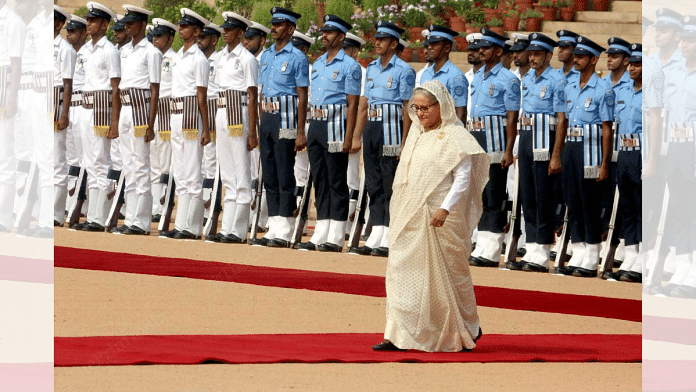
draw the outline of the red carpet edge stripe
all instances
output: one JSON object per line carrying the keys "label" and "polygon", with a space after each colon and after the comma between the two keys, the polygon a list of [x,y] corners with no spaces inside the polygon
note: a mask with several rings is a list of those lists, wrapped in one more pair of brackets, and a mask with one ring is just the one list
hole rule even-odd
{"label": "red carpet edge stripe", "polygon": [[53,274],[54,272],[54,265],[52,260],[47,260],[8,256],[0,256],[0,280],[30,283],[53,284],[54,280]]}
{"label": "red carpet edge stripe", "polygon": [[[195,260],[176,258],[169,258],[62,247],[56,246],[54,252],[56,267],[143,274],[230,282],[273,287],[301,289],[378,297],[386,297],[384,278],[377,276],[323,272]],[[474,286],[478,306],[517,310],[522,310],[599,317],[640,322],[642,309],[640,300],[624,299],[483,286]]]}
{"label": "red carpet edge stripe", "polygon": [[534,361],[553,362],[641,362],[641,335],[500,335],[496,334],[484,335],[473,352],[445,353],[427,353],[414,351],[400,352],[375,352],[370,347],[382,340],[382,334],[284,334],[252,335],[192,335],[81,337],[55,337],[55,365],[59,367],[82,366],[106,366],[148,364],[178,364],[224,363],[233,364],[307,363],[360,363],[405,362],[439,363],[450,362],[530,362]]}
{"label": "red carpet edge stripe", "polygon": [[663,317],[644,315],[642,323],[642,333],[643,339],[647,340],[680,344],[687,345],[696,345],[696,335],[693,334],[696,329],[696,320]]}

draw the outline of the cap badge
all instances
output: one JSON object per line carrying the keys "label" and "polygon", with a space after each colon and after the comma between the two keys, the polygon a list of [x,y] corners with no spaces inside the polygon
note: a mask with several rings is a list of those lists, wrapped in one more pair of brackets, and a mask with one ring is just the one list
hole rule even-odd
{"label": "cap badge", "polygon": [[273,7],[271,11],[274,15],[276,13],[277,9],[275,6],[274,9]]}
{"label": "cap badge", "polygon": [[326,15],[324,18],[325,21],[329,21],[330,18],[329,15]]}

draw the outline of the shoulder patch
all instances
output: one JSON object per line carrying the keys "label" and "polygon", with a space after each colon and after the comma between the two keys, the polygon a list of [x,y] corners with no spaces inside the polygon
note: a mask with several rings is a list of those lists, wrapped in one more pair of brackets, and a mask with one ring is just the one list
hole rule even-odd
{"label": "shoulder patch", "polygon": [[607,105],[609,106],[613,106],[615,101],[615,95],[613,91],[614,90],[608,90],[606,94]]}
{"label": "shoulder patch", "polygon": [[510,87],[512,92],[515,94],[520,94],[520,86],[519,79],[515,79],[517,78],[511,80],[511,82],[512,82]]}
{"label": "shoulder patch", "polygon": [[351,67],[351,74],[353,79],[357,80],[361,80],[362,76],[362,72],[360,66],[357,64],[356,64]]}
{"label": "shoulder patch", "polygon": [[408,74],[406,78],[406,82],[410,85],[415,85],[415,75],[411,74]]}
{"label": "shoulder patch", "polygon": [[464,93],[464,81],[462,77],[458,76],[453,79],[454,87],[454,95],[459,97],[463,95]]}
{"label": "shoulder patch", "polygon": [[558,92],[558,97],[561,101],[565,100],[565,93],[564,89],[559,89]]}

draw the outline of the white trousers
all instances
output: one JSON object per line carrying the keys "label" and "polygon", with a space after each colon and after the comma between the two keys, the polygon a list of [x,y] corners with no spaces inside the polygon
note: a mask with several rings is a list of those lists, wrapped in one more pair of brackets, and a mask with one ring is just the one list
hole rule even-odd
{"label": "white trousers", "polygon": [[173,114],[171,118],[171,141],[173,168],[173,174],[176,185],[176,193],[178,197],[185,195],[189,196],[193,200],[202,200],[202,176],[201,165],[203,154],[203,148],[200,143],[200,138],[202,125],[199,118],[199,128],[198,137],[194,140],[185,140],[182,132],[183,114]]}
{"label": "white trousers", "polygon": [[111,161],[110,156],[112,140],[105,137],[100,137],[95,135],[93,119],[94,113],[93,109],[83,109],[81,111],[82,116],[81,120],[82,124],[83,163],[88,174],[88,183],[87,185],[89,189],[97,189],[105,191],[109,189],[112,181],[106,178],[111,165]]}
{"label": "white trousers", "polygon": [[134,192],[140,196],[151,196],[150,160],[150,144],[145,142],[145,137],[135,137],[134,132],[133,111],[131,106],[123,106],[120,113],[119,124],[119,136],[120,142],[118,143],[122,164],[122,175],[125,175],[125,193],[130,193]]}
{"label": "white trousers", "polygon": [[306,149],[296,153],[295,163],[294,168],[294,173],[297,187],[303,187],[307,185],[308,179],[308,173],[309,163],[308,152]]}
{"label": "white trousers", "polygon": [[247,149],[247,140],[249,129],[248,111],[243,111],[243,117],[244,131],[242,136],[234,137],[230,137],[227,128],[227,119],[225,110],[218,110],[216,117],[217,141],[217,154],[219,161],[222,184],[225,190],[224,197],[224,203],[233,201],[239,204],[250,204],[252,200],[250,152]]}
{"label": "white trousers", "polygon": [[347,175],[347,183],[349,190],[360,190],[360,163],[361,153],[355,153],[349,154],[348,166]]}

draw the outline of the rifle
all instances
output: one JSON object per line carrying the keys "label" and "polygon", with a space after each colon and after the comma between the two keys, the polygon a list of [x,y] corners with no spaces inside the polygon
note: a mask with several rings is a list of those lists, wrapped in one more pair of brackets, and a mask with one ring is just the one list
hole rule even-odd
{"label": "rifle", "polygon": [[251,244],[251,240],[255,239],[258,231],[258,224],[260,216],[261,205],[262,201],[263,187],[261,158],[259,156],[258,172],[258,176],[256,180],[252,181],[252,187],[255,191],[254,198],[252,202],[254,212],[252,217],[249,243]]}
{"label": "rifle", "polygon": [[71,228],[78,223],[81,212],[86,196],[87,175],[85,167],[71,166],[69,174],[77,177],[75,187],[72,191],[71,196],[72,196],[76,190],[78,193],[74,203],[69,207],[68,214],[68,227]]}
{"label": "rifle", "polygon": [[644,292],[650,292],[650,290],[660,284],[662,277],[664,264],[666,256],[661,255],[666,252],[662,252],[662,240],[668,208],[669,196],[669,187],[666,182],[664,192],[661,212],[660,219],[658,224],[657,233],[654,250],[647,264],[653,266],[649,271],[646,283],[644,286]]}
{"label": "rifle", "polygon": [[174,199],[176,187],[173,176],[173,165],[174,164],[170,165],[170,169],[169,173],[163,173],[160,178],[160,183],[166,183],[167,185],[166,191],[163,204],[164,205],[163,212],[162,216],[158,225],[158,230],[160,233],[165,231],[169,231],[169,227],[171,222],[171,218],[174,206]]}
{"label": "rifle", "polygon": [[208,217],[204,229],[204,234],[206,238],[216,233],[217,229],[220,212],[222,209],[221,200],[222,192],[219,162],[216,166],[216,172],[215,179],[204,179],[204,188],[212,188],[210,203],[208,210]]}
{"label": "rifle", "polygon": [[567,206],[563,205],[564,215],[561,235],[559,239],[561,242],[561,250],[557,253],[555,263],[555,268],[549,268],[549,273],[559,273],[561,268],[563,267],[564,261],[567,256],[568,245],[570,240],[570,234],[568,226],[569,222],[568,214],[568,210]]}
{"label": "rifle", "polygon": [[358,201],[355,209],[352,227],[350,233],[348,243],[348,249],[358,247],[363,229],[366,222],[365,219],[368,193],[365,186],[366,180],[364,165],[361,169],[361,182],[359,192]]}
{"label": "rifle", "polygon": [[613,270],[614,260],[615,253],[619,242],[619,240],[615,232],[616,215],[617,215],[619,200],[619,190],[617,185],[615,190],[615,194],[613,203],[612,212],[609,222],[607,240],[607,246],[604,247],[601,257],[601,263],[598,270],[598,276],[601,280],[605,272]]}
{"label": "rifle", "polygon": [[295,225],[290,243],[290,248],[293,248],[301,242],[302,237],[308,218],[310,196],[310,192],[312,185],[313,178],[309,166],[307,170],[308,176],[307,183],[302,191],[301,199],[298,208],[298,215],[295,221]]}
{"label": "rifle", "polygon": [[117,226],[120,211],[125,201],[125,188],[124,190],[125,175],[120,170],[110,170],[106,178],[113,180],[118,181],[115,194],[112,198],[112,203],[105,227],[105,231],[108,232],[113,228]]}
{"label": "rifle", "polygon": [[499,268],[505,268],[506,263],[516,261],[517,251],[517,246],[521,233],[521,221],[520,217],[521,211],[521,204],[519,201],[519,164],[515,164],[514,182],[512,198],[512,204],[510,222],[506,240],[506,249],[504,257],[499,263]]}

